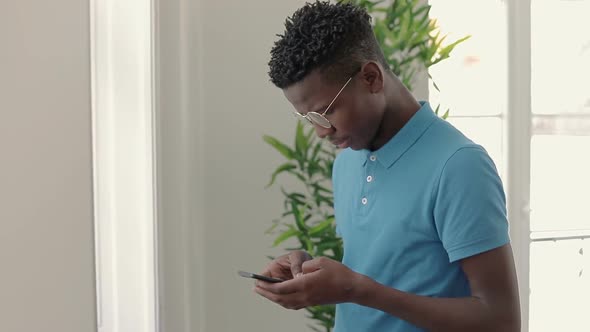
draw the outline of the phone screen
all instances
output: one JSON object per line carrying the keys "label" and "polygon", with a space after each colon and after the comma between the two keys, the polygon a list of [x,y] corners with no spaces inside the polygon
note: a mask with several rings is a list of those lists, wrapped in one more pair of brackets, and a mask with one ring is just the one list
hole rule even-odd
{"label": "phone screen", "polygon": [[243,277],[256,279],[268,282],[275,283],[283,282],[284,280],[281,279],[264,276],[248,272],[242,271],[238,271],[238,274]]}

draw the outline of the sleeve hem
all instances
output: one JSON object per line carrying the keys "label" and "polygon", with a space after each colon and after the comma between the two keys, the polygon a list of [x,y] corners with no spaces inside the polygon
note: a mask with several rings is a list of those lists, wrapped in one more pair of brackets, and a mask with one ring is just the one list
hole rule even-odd
{"label": "sleeve hem", "polygon": [[479,240],[463,245],[457,247],[450,250],[447,250],[450,262],[452,263],[456,261],[488,251],[502,246],[510,243],[508,236],[495,236],[497,237],[488,238]]}

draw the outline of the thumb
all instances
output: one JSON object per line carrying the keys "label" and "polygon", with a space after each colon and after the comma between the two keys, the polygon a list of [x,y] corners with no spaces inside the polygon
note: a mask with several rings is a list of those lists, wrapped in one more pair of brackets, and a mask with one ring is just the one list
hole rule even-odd
{"label": "thumb", "polygon": [[293,276],[294,277],[298,277],[302,275],[302,265],[303,263],[301,259],[294,255],[291,259],[290,261],[291,267],[291,272]]}
{"label": "thumb", "polygon": [[304,262],[312,258],[306,252],[300,251],[295,251],[290,254],[289,258],[291,267],[291,272],[293,276],[294,277],[298,277],[302,275],[303,273],[302,266]]}

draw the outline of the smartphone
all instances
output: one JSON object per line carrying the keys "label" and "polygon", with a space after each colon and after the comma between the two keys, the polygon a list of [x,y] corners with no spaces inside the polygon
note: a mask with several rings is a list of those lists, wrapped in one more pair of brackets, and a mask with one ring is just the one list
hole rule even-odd
{"label": "smartphone", "polygon": [[276,278],[269,277],[252,273],[243,271],[238,271],[238,274],[243,277],[256,279],[268,282],[275,283],[283,282],[284,280]]}

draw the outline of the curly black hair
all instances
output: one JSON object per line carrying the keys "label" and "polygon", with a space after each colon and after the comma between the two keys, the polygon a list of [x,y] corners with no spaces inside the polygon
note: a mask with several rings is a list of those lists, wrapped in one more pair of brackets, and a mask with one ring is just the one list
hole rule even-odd
{"label": "curly black hair", "polygon": [[358,70],[363,62],[370,60],[379,62],[387,68],[387,63],[373,33],[371,25],[371,18],[363,8],[355,5],[342,3],[332,4],[326,1],[318,1],[311,3],[307,3],[286,20],[285,25],[286,30],[283,35],[277,35],[280,39],[276,41],[271,51],[270,67],[269,76],[273,84],[282,89],[300,81],[315,68],[321,70],[327,80],[332,81],[341,80]]}

